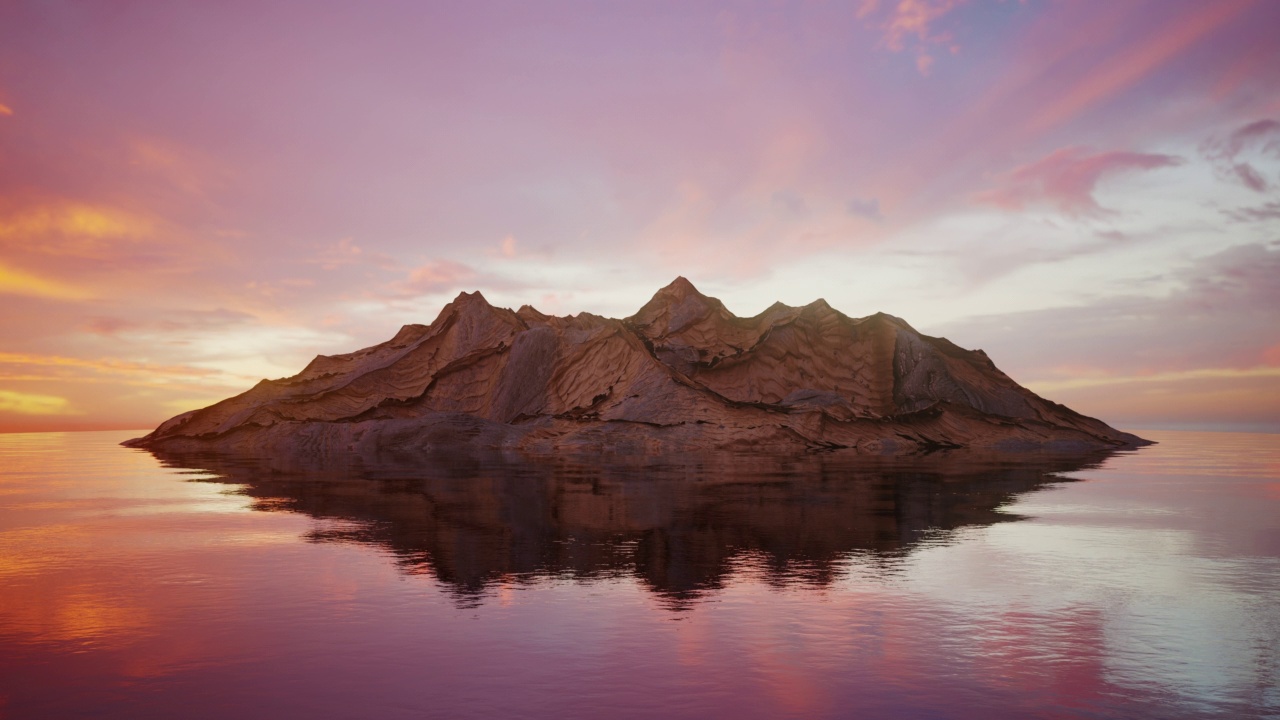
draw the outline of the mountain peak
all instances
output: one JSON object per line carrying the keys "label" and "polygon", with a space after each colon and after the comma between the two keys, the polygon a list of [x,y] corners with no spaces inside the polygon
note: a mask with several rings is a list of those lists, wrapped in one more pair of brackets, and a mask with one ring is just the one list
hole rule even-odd
{"label": "mountain peak", "polygon": [[718,300],[702,294],[689,280],[679,275],[675,280],[657,291],[648,302],[633,316],[628,319],[641,325],[648,325],[662,318],[664,328],[674,313],[682,317],[676,324],[685,324],[695,315],[700,316],[714,309],[724,307]]}
{"label": "mountain peak", "polygon": [[457,304],[467,304],[474,303],[484,305],[489,305],[488,301],[484,297],[479,290],[471,293],[462,290],[453,302]]}
{"label": "mountain peak", "polygon": [[701,297],[705,297],[688,279],[683,276],[677,276],[672,282],[658,291],[659,294],[666,294],[673,295],[681,299],[691,295]]}

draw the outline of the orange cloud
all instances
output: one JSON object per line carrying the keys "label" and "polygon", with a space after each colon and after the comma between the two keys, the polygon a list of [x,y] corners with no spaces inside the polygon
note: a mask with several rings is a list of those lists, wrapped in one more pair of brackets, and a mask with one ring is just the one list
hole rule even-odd
{"label": "orange cloud", "polygon": [[[155,230],[155,223],[138,215],[115,208],[71,201],[55,200],[15,208],[11,201],[0,207],[0,293],[65,300],[85,299],[96,295],[85,287],[67,282],[73,277],[83,277],[85,271],[105,277],[103,263],[119,262],[121,244],[133,245],[149,241]],[[85,262],[67,263],[68,258]]]}
{"label": "orange cloud", "polygon": [[[149,363],[109,359],[94,360],[79,358],[21,353],[0,352],[0,369],[4,366],[32,366],[47,370],[60,367],[73,368],[107,374],[134,374],[141,373],[151,376],[174,375],[188,377],[205,377],[222,374],[220,371],[184,365],[158,365]],[[14,379],[1,374],[0,379]],[[51,377],[48,373],[40,377]]]}
{"label": "orange cloud", "polygon": [[5,390],[0,390],[0,413],[13,413],[21,415],[62,415],[75,414],[66,398],[48,395],[27,393]]}
{"label": "orange cloud", "polygon": [[202,368],[184,365],[138,362],[107,358],[97,360],[30,353],[0,352],[0,416],[0,432],[38,432],[81,429],[145,428],[179,412],[206,405],[245,389],[251,379],[225,370]]}
{"label": "orange cloud", "polygon": [[224,245],[196,241],[199,233],[169,221],[160,214],[109,203],[80,201],[57,196],[0,196],[0,293],[66,300],[129,297],[167,285],[178,285],[177,292],[189,294],[195,290],[192,283],[212,276],[215,269],[226,264],[217,256],[226,254]]}
{"label": "orange cloud", "polygon": [[0,241],[16,240],[25,244],[35,245],[34,239],[50,235],[57,235],[87,238],[132,238],[149,235],[153,228],[152,223],[135,215],[116,209],[72,202],[60,202],[25,208],[0,219]]}
{"label": "orange cloud", "polygon": [[15,113],[11,108],[4,104],[0,104],[0,115],[5,116],[11,116]]}
{"label": "orange cloud", "polygon": [[90,294],[84,289],[35,275],[0,264],[0,294],[9,294],[63,300],[75,300],[89,298]]}

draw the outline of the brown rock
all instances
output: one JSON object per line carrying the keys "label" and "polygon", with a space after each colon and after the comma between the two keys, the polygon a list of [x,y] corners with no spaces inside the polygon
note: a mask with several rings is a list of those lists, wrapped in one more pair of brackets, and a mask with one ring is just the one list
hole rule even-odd
{"label": "brown rock", "polygon": [[737,318],[718,300],[703,295],[679,277],[630,318],[621,321],[584,313],[571,317],[547,316],[526,305],[517,312],[489,305],[479,293],[461,293],[430,326],[408,325],[385,343],[344,355],[319,356],[293,378],[262,382],[244,394],[174,418],[128,445],[171,449],[263,452],[496,447],[536,452],[587,451],[646,453],[717,449],[851,448],[876,453],[971,447],[1010,449],[1137,446],[1148,442],[1036,396],[1000,372],[985,354],[920,334],[903,321],[882,313],[854,320],[820,300],[798,309],[777,303],[754,318]]}

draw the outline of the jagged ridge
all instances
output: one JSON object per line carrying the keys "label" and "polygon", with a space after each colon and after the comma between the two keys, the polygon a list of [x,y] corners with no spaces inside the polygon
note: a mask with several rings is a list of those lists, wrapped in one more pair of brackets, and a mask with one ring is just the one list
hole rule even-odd
{"label": "jagged ridge", "polygon": [[681,277],[660,291],[634,315],[621,321],[584,313],[570,317],[547,316],[526,305],[518,311],[493,307],[478,293],[462,293],[429,325],[407,325],[387,342],[349,354],[317,357],[298,376],[263,381],[244,394],[166,421],[152,433],[127,444],[146,447],[256,451],[411,448],[440,449],[462,445],[553,451],[665,452],[710,449],[849,448],[880,453],[962,447],[1032,448],[1139,445],[1147,442],[1039,397],[1004,375],[982,351],[967,351],[944,339],[921,335],[902,320],[882,313],[855,320],[819,300],[798,309],[777,303],[753,318],[739,318]]}

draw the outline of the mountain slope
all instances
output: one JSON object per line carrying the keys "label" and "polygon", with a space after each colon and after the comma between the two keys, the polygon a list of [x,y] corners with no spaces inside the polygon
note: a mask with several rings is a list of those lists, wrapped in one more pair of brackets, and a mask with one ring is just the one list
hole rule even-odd
{"label": "mountain slope", "polygon": [[479,293],[462,293],[429,325],[407,325],[388,342],[345,355],[316,357],[298,376],[260,383],[241,395],[171,419],[146,436],[129,442],[132,446],[260,452],[399,448],[500,447],[540,452],[565,451],[667,452],[712,449],[853,448],[870,452],[900,452],[955,447],[1125,447],[1146,442],[1037,396],[1002,374],[985,354],[920,334],[902,320],[883,314],[851,319],[820,300],[797,309],[777,303],[756,317],[741,319],[679,277],[628,319],[616,320],[584,313],[571,317],[547,316],[526,305],[516,312],[491,306]]}

